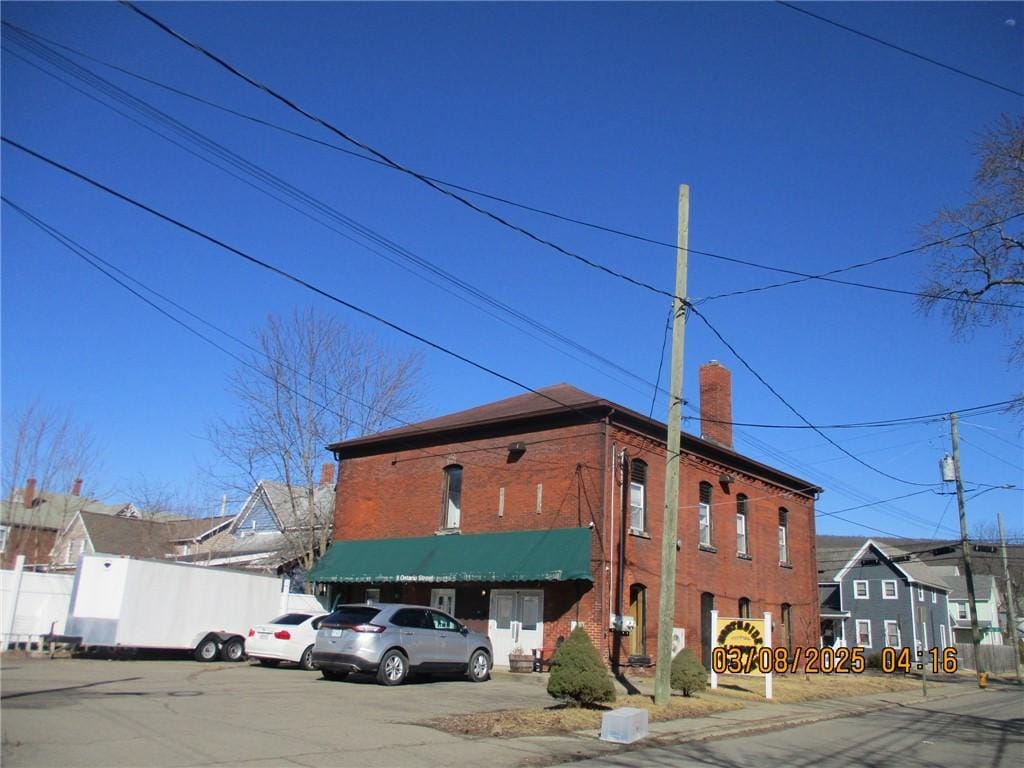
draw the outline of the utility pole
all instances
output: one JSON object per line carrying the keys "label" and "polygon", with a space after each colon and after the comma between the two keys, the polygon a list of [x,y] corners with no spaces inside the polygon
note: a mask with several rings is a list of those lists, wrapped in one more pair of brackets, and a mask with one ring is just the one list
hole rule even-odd
{"label": "utility pole", "polygon": [[665,475],[658,627],[655,688],[655,704],[668,705],[671,694],[672,631],[674,625],[679,494],[682,395],[687,284],[689,203],[689,186],[680,184],[678,197],[677,266],[673,306],[673,329]]}
{"label": "utility pole", "polygon": [[970,555],[970,550],[966,517],[959,457],[958,432],[958,417],[955,412],[950,414],[952,446],[952,454],[960,523],[962,552],[971,618],[972,634],[972,642],[974,650],[976,671],[978,676],[980,687],[983,670],[980,655],[980,631],[978,622],[976,597]]}
{"label": "utility pole", "polygon": [[1020,642],[1018,636],[1016,615],[1013,588],[1009,573],[1006,543],[1001,513],[997,513],[997,519],[1001,544],[1007,602],[1010,637],[1014,652],[1015,668],[1017,683],[1021,685]]}

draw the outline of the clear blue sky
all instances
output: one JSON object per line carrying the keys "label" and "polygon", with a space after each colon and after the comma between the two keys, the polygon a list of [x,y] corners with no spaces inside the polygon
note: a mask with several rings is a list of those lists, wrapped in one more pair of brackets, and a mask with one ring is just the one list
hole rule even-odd
{"label": "clear blue sky", "polygon": [[[691,186],[690,248],[799,271],[818,273],[910,249],[937,207],[966,201],[974,168],[973,142],[1001,113],[1018,114],[1024,100],[772,3],[561,4],[148,3],[144,7],[178,30],[358,139],[423,173],[562,214],[671,243],[675,241],[677,186]],[[375,313],[534,388],[565,381],[644,413],[651,408],[652,386],[538,340],[284,205],[143,127],[156,124],[118,104],[135,122],[97,102],[98,92],[27,53],[3,33],[3,133]],[[161,316],[3,207],[2,391],[5,417],[35,398],[73,413],[106,445],[105,471],[86,485],[116,493],[141,477],[155,485],[187,486],[210,455],[200,436],[208,422],[234,408],[223,384],[236,363]],[[650,382],[657,374],[669,300],[583,265],[483,218],[404,175],[242,120],[67,53],[84,66],[346,215]],[[922,317],[909,296],[814,281],[700,304],[700,310],[750,365],[813,424],[839,424],[941,413],[1009,399],[1022,388],[1020,372],[1005,369],[1005,338],[995,328],[958,342],[940,317]],[[416,344],[83,185],[5,145],[2,152],[4,194],[128,273],[231,333],[246,337],[270,313],[315,304],[405,350]],[[3,19],[67,46],[226,106],[333,143],[340,140],[232,76],[117,3],[3,3]],[[957,535],[955,501],[862,467],[812,432],[742,427],[736,432],[736,449],[823,486],[818,532],[921,537]],[[804,6],[844,24],[1017,90],[1024,89],[1024,5],[1017,3],[826,4]],[[566,249],[668,291],[673,288],[674,251],[482,200],[480,204]],[[948,421],[827,433],[845,449],[889,475],[917,483],[936,483],[939,458],[951,448]],[[735,420],[761,424],[801,423],[698,320],[689,321],[684,394],[695,405],[698,365],[716,358],[733,370]],[[993,414],[962,419],[962,467],[969,486],[1023,484],[1020,420]],[[428,349],[423,418],[519,394],[521,389]],[[689,292],[694,299],[779,282],[779,274],[696,255],[690,257]],[[927,273],[927,259],[914,253],[841,276],[876,285],[915,291]],[[1010,529],[1022,529],[1022,491],[991,490],[969,502],[971,524],[991,522],[1001,510]]]}

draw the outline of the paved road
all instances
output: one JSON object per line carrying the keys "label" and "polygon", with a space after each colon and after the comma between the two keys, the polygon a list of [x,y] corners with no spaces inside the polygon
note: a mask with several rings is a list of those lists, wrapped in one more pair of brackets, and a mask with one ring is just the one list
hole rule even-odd
{"label": "paved road", "polygon": [[866,714],[756,735],[652,749],[641,748],[570,764],[573,768],[645,768],[697,766],[779,768],[797,768],[823,765],[916,768],[927,766],[984,766],[1016,768],[1024,764],[1024,695],[1019,688],[990,689],[933,702],[910,704]]}

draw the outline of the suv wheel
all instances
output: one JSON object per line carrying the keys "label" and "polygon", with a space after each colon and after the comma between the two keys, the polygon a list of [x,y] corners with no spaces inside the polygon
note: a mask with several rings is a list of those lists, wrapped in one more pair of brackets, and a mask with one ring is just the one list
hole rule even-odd
{"label": "suv wheel", "polygon": [[467,670],[467,674],[470,680],[474,682],[483,682],[489,679],[490,674],[490,658],[486,652],[478,649],[471,655]]}
{"label": "suv wheel", "polygon": [[379,683],[389,686],[399,685],[403,682],[408,674],[408,662],[406,658],[400,651],[393,649],[384,654],[380,662],[377,673],[377,679]]}

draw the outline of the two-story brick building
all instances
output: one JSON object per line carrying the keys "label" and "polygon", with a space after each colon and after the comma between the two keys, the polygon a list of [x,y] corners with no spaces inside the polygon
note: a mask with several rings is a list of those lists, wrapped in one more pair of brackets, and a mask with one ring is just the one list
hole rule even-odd
{"label": "two-story brick building", "polygon": [[[340,463],[333,546],[308,576],[328,593],[329,601],[403,601],[441,606],[475,629],[490,633],[497,665],[505,665],[510,649],[550,647],[580,622],[612,665],[649,665],[656,655],[666,436],[664,423],[564,384],[416,424],[328,446]],[[731,384],[729,371],[713,361],[701,369],[702,438],[683,433],[677,549],[677,587],[674,626],[685,630],[685,644],[708,657],[711,609],[725,616],[774,614],[778,642],[794,645],[818,644],[818,612],[813,503],[821,488],[739,454],[732,449]],[[635,626],[627,634],[611,629],[617,615]]]}

